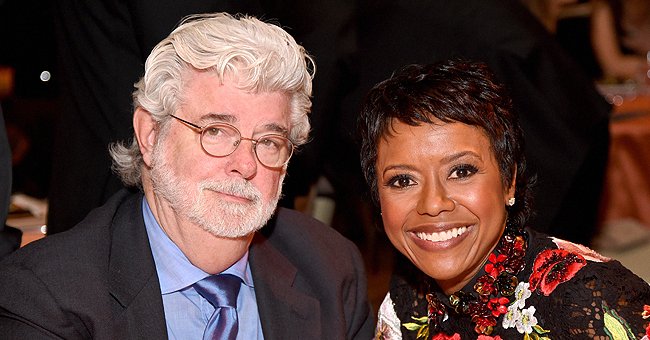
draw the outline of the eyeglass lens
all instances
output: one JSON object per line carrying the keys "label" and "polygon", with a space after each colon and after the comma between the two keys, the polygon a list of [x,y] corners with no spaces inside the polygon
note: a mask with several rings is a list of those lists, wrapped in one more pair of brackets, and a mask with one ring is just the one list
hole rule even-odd
{"label": "eyeglass lens", "polygon": [[251,140],[254,144],[253,148],[258,159],[262,164],[268,167],[280,167],[286,164],[292,154],[292,145],[289,140],[282,136],[276,135],[269,135],[263,136],[255,140],[241,137],[240,132],[234,127],[224,124],[214,124],[205,127],[202,132],[201,139],[202,146],[206,152],[214,156],[220,157],[228,155],[235,151],[242,139]]}

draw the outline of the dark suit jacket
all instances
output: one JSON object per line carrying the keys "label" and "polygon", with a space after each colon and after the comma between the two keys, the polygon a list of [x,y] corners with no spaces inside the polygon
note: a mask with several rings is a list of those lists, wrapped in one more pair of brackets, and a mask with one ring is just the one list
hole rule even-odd
{"label": "dark suit jacket", "polygon": [[[50,236],[22,248],[0,264],[0,291],[11,291],[15,293],[0,295],[0,332],[3,338],[20,339],[53,338],[76,339],[128,339],[135,338],[162,339],[167,337],[160,287],[141,211],[141,195],[121,190],[104,206],[92,211],[85,220],[68,232]],[[356,247],[331,229],[294,211],[279,209],[277,215],[254,239],[250,252],[250,261],[264,336],[268,339],[371,338],[373,330],[373,319],[367,299],[366,280],[360,255]]]}

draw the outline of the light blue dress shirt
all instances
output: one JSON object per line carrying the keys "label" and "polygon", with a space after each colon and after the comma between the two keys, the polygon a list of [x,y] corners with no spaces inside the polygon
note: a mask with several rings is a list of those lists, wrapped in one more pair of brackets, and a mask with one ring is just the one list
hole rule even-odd
{"label": "light blue dress shirt", "polygon": [[[203,333],[210,318],[215,308],[205,299],[198,294],[192,286],[196,282],[210,275],[194,266],[161,228],[153,215],[146,199],[143,197],[142,209],[146,228],[161,288],[165,317],[169,339],[202,339]],[[263,339],[262,329],[257,307],[253,281],[248,260],[248,251],[244,256],[234,264],[223,272],[235,275],[242,279],[242,284],[237,301],[237,308],[239,323],[239,328],[237,339]]]}

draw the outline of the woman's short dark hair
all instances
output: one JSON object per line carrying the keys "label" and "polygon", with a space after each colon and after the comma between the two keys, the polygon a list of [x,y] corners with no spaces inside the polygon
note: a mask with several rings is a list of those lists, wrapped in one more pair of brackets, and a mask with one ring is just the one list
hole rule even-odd
{"label": "woman's short dark hair", "polygon": [[376,167],[378,144],[381,138],[391,133],[391,125],[394,120],[413,126],[425,124],[434,124],[434,120],[439,120],[445,123],[458,122],[480,128],[487,136],[499,168],[504,187],[509,187],[516,169],[515,197],[517,203],[508,209],[508,226],[521,229],[530,217],[531,211],[530,186],[535,179],[526,176],[523,134],[516,115],[512,108],[512,103],[503,86],[497,83],[493,75],[484,63],[454,60],[427,65],[409,65],[399,70],[388,79],[375,85],[367,95],[362,105],[359,126],[361,141],[361,163],[365,178],[369,186],[374,200],[378,203],[378,193]]}

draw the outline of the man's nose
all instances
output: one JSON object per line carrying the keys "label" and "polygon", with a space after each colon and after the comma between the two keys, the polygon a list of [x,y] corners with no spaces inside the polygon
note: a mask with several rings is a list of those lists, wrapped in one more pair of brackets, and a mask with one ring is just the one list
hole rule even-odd
{"label": "man's nose", "polygon": [[254,140],[243,137],[239,142],[235,150],[228,156],[229,160],[228,166],[229,166],[228,172],[240,174],[243,179],[251,179],[256,174],[258,162],[255,152]]}

